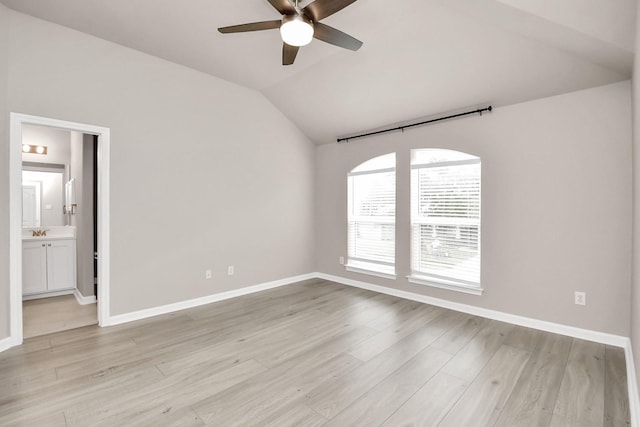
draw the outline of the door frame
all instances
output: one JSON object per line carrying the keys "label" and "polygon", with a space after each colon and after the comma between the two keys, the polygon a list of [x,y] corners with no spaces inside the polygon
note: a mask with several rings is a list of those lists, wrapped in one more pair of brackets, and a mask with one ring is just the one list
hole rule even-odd
{"label": "door frame", "polygon": [[106,326],[110,324],[110,236],[109,232],[110,218],[109,214],[110,166],[110,129],[103,127],[11,112],[10,117],[9,189],[10,195],[10,252],[9,256],[10,270],[10,332],[11,346],[21,345],[23,340],[22,293],[22,205],[21,201],[22,163],[22,125],[27,124],[51,127],[71,131],[75,131],[98,136],[98,238],[98,294],[97,309],[99,326]]}

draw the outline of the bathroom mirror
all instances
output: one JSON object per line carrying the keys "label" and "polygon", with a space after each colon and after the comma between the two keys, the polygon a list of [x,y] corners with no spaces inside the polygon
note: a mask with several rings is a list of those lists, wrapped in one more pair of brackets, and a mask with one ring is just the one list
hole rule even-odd
{"label": "bathroom mirror", "polygon": [[23,166],[22,177],[22,189],[23,227],[28,228],[54,226],[65,226],[65,215],[63,214],[64,196],[64,165],[59,167],[29,167]]}
{"label": "bathroom mirror", "polygon": [[27,228],[40,227],[41,221],[41,209],[40,205],[41,197],[41,183],[37,182],[25,181],[23,177],[22,189],[23,219],[23,227]]}

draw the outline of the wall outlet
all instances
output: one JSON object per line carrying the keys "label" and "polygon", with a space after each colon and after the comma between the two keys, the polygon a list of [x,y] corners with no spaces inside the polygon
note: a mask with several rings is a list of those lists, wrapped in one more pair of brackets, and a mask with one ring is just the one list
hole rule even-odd
{"label": "wall outlet", "polygon": [[344,257],[342,256],[340,256],[339,259],[339,263],[340,265],[344,265],[345,263]]}
{"label": "wall outlet", "polygon": [[211,279],[212,277],[212,270],[208,269],[205,272],[205,279]]}
{"label": "wall outlet", "polygon": [[580,292],[576,291],[574,296],[575,302],[576,305],[580,305],[585,306],[586,304],[586,293],[584,292]]}
{"label": "wall outlet", "polygon": [[234,266],[230,265],[229,267],[228,265],[227,273],[229,276],[234,275]]}

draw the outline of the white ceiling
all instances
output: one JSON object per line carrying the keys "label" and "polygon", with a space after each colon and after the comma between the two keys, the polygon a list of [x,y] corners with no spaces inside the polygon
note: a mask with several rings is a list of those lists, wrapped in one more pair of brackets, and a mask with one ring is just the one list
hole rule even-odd
{"label": "white ceiling", "polygon": [[585,1],[581,0],[407,0],[398,3],[387,0],[360,0],[323,21],[363,41],[363,47],[355,53],[316,40],[301,49],[293,66],[281,66],[282,44],[277,30],[223,35],[217,32],[217,27],[257,21],[279,19],[279,15],[266,0],[221,1],[209,0],[0,0],[10,8],[160,57],[260,91],[317,144],[334,142],[337,137],[468,107],[491,104],[496,107],[629,79],[632,70],[635,33],[635,0]]}

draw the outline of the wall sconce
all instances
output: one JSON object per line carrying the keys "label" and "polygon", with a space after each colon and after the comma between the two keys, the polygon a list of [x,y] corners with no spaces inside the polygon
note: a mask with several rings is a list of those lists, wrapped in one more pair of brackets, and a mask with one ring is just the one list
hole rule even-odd
{"label": "wall sconce", "polygon": [[63,214],[69,214],[74,215],[78,212],[76,212],[77,208],[77,204],[72,204],[70,205],[63,205]]}
{"label": "wall sconce", "polygon": [[22,144],[22,152],[24,153],[35,154],[39,154],[46,155],[48,151],[48,150],[47,146],[43,146],[26,144]]}
{"label": "wall sconce", "polygon": [[76,180],[72,179],[65,184],[65,204],[63,209],[63,213],[67,215],[67,213],[72,215],[76,214],[77,207],[76,200],[75,185],[75,181]]}

